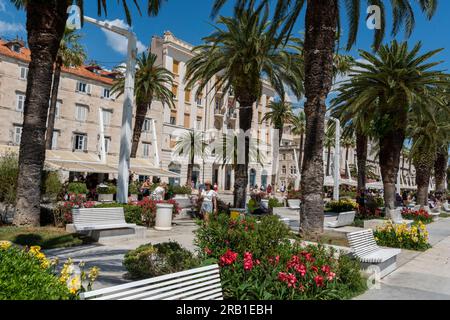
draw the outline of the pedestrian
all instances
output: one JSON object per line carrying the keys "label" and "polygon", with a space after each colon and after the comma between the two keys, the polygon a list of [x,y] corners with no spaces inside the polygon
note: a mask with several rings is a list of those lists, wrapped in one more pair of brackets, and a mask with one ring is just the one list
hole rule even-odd
{"label": "pedestrian", "polygon": [[213,190],[217,193],[218,191],[218,185],[216,181],[214,184]]}
{"label": "pedestrian", "polygon": [[267,187],[267,192],[269,196],[272,194],[272,187],[270,183]]}
{"label": "pedestrian", "polygon": [[147,178],[142,185],[141,190],[143,197],[147,197],[150,196],[150,191],[151,185],[150,178]]}
{"label": "pedestrian", "polygon": [[205,189],[201,194],[202,202],[201,209],[201,213],[203,216],[203,218],[208,225],[210,219],[210,215],[213,214],[216,216],[218,212],[217,199],[217,192],[212,189],[212,185],[211,182],[207,181],[205,183]]}
{"label": "pedestrian", "polygon": [[162,201],[165,199],[165,195],[167,186],[167,184],[163,182],[159,184],[159,185],[154,191],[152,195],[154,200],[158,201]]}

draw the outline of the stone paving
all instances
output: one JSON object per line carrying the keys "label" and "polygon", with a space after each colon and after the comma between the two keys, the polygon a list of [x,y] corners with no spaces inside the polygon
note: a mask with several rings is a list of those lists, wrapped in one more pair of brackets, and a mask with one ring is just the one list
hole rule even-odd
{"label": "stone paving", "polygon": [[124,277],[126,271],[122,264],[125,255],[128,251],[133,250],[141,245],[150,243],[154,244],[172,240],[178,242],[182,246],[191,251],[195,252],[194,237],[194,231],[197,227],[193,221],[178,221],[171,231],[157,231],[152,229],[146,230],[146,239],[134,240],[107,240],[97,244],[82,246],[71,248],[55,249],[44,251],[50,258],[59,257],[61,264],[69,258],[73,259],[75,263],[82,261],[86,262],[86,269],[95,266],[100,267],[100,276],[94,284],[94,289],[98,289],[124,283],[128,281]]}

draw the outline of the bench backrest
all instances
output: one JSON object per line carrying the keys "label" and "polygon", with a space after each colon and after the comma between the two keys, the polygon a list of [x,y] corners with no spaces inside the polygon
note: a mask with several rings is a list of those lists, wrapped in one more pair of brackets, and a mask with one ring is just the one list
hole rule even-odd
{"label": "bench backrest", "polygon": [[345,212],[339,213],[337,221],[337,226],[344,226],[351,225],[354,221],[354,220],[356,213],[355,211],[348,211],[350,212]]}
{"label": "bench backrest", "polygon": [[302,200],[296,199],[288,199],[287,202],[288,202],[288,206],[292,208],[293,207],[300,207],[301,201]]}
{"label": "bench backrest", "polygon": [[80,295],[80,299],[111,300],[223,300],[221,284],[220,279],[219,266],[216,264],[205,267],[198,268],[139,281],[129,283],[112,287],[84,293]]}
{"label": "bench backrest", "polygon": [[350,247],[354,250],[354,254],[359,257],[362,257],[375,251],[380,250],[375,240],[372,229],[368,229],[347,234],[348,239]]}
{"label": "bench backrest", "polygon": [[107,225],[122,224],[126,223],[124,213],[123,207],[114,207],[112,208],[90,208],[76,209],[72,209],[73,225]]}

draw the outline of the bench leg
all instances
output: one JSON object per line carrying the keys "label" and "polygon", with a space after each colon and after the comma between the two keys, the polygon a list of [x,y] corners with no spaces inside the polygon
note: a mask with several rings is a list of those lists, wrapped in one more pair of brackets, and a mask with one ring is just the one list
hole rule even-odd
{"label": "bench leg", "polygon": [[395,256],[381,263],[376,264],[374,263],[361,263],[361,269],[365,271],[367,271],[369,267],[373,266],[377,268],[377,269],[380,273],[380,278],[384,278],[385,277],[397,269],[396,259],[397,257]]}

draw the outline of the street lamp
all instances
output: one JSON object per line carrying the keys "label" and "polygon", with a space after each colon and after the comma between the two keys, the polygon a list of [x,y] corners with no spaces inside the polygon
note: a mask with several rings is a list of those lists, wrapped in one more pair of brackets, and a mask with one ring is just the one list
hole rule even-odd
{"label": "street lamp", "polygon": [[132,113],[134,101],[134,91],[136,67],[137,45],[137,37],[132,31],[112,25],[104,21],[100,21],[90,17],[84,16],[84,20],[97,26],[118,34],[127,38],[128,42],[128,50],[126,68],[125,79],[124,102],[123,106],[122,123],[120,141],[120,150],[118,172],[118,185],[117,202],[122,203],[127,203],[128,197],[128,190],[130,166],[131,143],[132,131]]}

